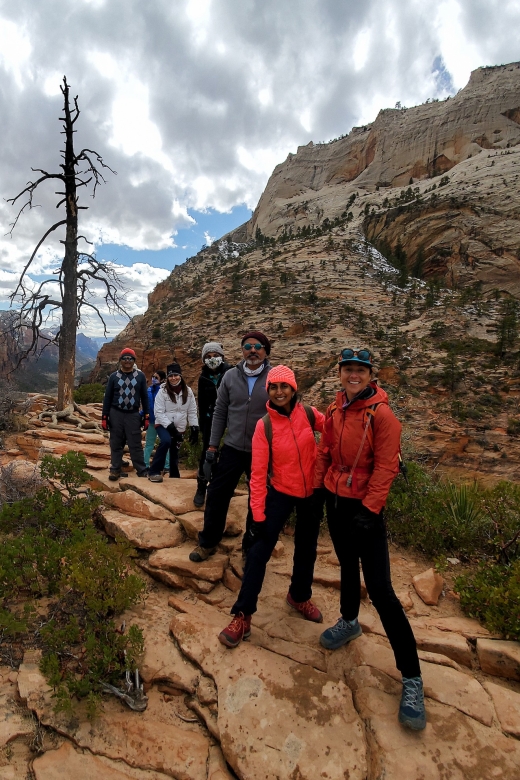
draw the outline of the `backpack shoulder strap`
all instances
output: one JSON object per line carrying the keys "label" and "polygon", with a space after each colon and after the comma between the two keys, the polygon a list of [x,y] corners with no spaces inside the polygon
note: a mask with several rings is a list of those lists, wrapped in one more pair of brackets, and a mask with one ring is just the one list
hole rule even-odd
{"label": "backpack shoulder strap", "polygon": [[308,419],[310,425],[313,431],[314,431],[315,420],[315,416],[313,408],[309,405],[305,404],[303,404],[304,409]]}
{"label": "backpack shoulder strap", "polygon": [[373,444],[373,428],[372,426],[373,420],[376,414],[379,403],[375,403],[365,409],[366,419],[367,423],[367,427],[366,431],[368,440],[372,450],[374,449]]}

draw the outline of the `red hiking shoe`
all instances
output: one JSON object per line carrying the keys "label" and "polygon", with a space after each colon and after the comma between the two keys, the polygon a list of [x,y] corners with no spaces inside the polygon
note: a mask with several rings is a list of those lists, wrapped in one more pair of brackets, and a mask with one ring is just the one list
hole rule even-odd
{"label": "red hiking shoe", "polygon": [[302,602],[295,602],[289,593],[286,600],[289,605],[300,613],[307,620],[317,623],[323,622],[323,616],[317,607],[309,600]]}
{"label": "red hiking shoe", "polygon": [[220,642],[226,646],[232,648],[238,646],[241,641],[249,638],[251,634],[251,616],[244,616],[242,612],[234,616],[231,622],[219,635]]}

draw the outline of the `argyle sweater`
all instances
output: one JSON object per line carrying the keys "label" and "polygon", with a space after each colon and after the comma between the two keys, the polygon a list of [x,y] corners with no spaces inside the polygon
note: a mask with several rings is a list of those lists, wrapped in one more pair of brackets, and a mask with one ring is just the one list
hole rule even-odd
{"label": "argyle sweater", "polygon": [[134,412],[138,412],[141,405],[144,414],[149,414],[149,406],[146,379],[144,373],[138,369],[134,368],[132,372],[128,373],[119,370],[111,374],[108,380],[103,401],[103,415],[109,416],[111,408],[116,408],[129,413]]}

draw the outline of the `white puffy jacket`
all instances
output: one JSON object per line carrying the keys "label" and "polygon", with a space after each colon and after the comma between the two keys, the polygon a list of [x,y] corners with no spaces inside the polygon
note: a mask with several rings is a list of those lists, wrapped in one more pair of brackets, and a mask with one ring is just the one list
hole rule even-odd
{"label": "white puffy jacket", "polygon": [[188,392],[186,404],[182,404],[182,393],[177,396],[180,402],[179,404],[171,400],[163,382],[159,391],[156,396],[154,405],[155,425],[161,425],[166,428],[173,422],[180,433],[184,432],[188,424],[191,426],[198,426],[198,420],[196,403],[193,391],[188,387]]}

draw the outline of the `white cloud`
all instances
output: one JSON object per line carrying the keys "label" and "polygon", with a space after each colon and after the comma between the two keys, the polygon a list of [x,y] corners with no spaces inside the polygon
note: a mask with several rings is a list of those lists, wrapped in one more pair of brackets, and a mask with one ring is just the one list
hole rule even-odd
{"label": "white cloud", "polygon": [[22,88],[24,80],[23,76],[23,72],[26,68],[31,52],[31,46],[29,38],[22,26],[8,20],[0,18],[0,65],[14,80],[18,88]]}

